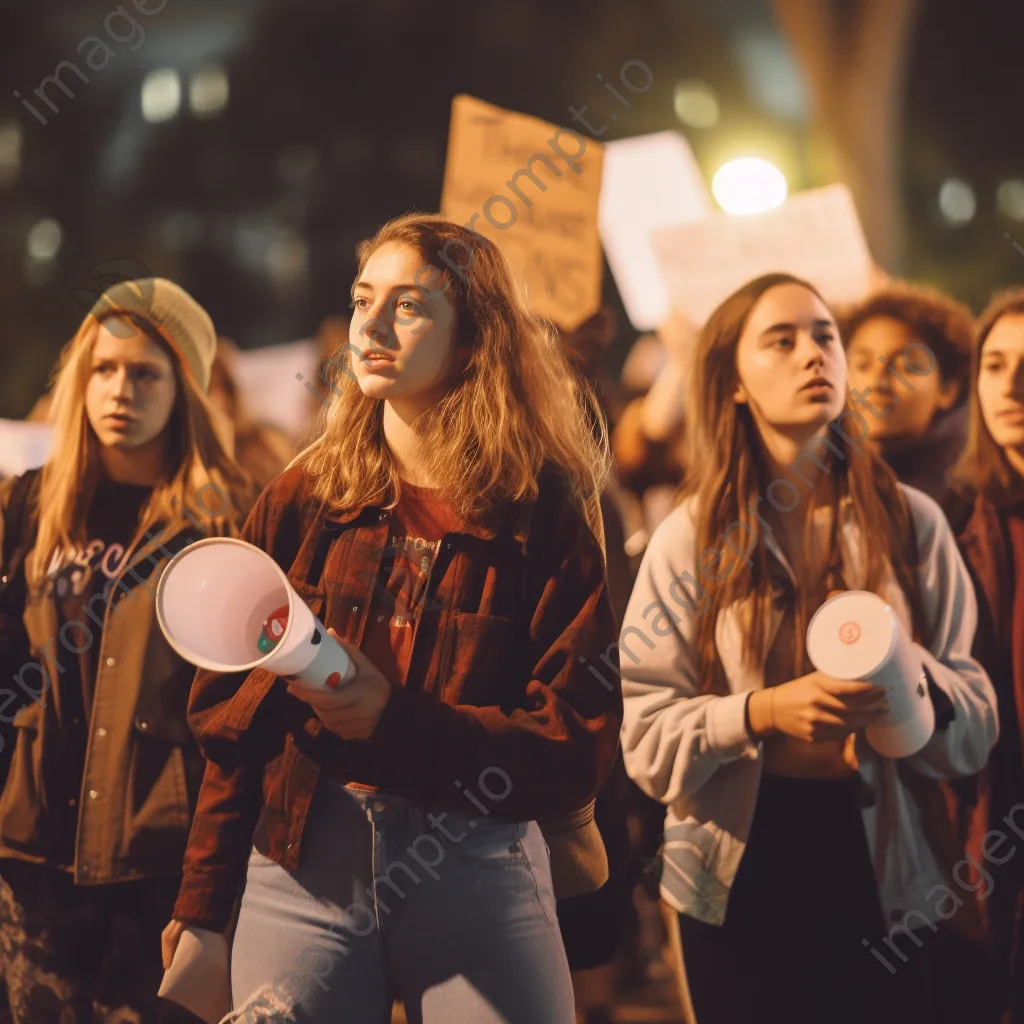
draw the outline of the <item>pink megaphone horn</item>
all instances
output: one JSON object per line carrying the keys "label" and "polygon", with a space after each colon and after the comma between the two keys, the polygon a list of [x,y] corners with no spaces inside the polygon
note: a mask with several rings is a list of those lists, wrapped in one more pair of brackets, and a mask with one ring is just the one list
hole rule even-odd
{"label": "pink megaphone horn", "polygon": [[236,672],[264,668],[277,675],[295,677],[307,685],[334,689],[355,677],[355,666],[346,651],[328,632],[295,591],[281,568],[266,552],[244,541],[228,538],[211,538],[194,542],[170,560],[159,581],[156,594],[156,612],[159,625],[172,648],[186,660],[202,668],[219,672]]}

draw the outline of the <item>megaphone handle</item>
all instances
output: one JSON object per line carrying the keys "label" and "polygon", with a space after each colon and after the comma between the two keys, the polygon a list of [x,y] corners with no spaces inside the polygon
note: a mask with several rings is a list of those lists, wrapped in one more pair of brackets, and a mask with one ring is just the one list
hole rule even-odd
{"label": "megaphone handle", "polygon": [[314,632],[309,644],[310,660],[306,666],[291,674],[306,685],[312,687],[330,689],[336,689],[355,678],[355,666],[348,654],[335,638],[331,635],[317,618]]}

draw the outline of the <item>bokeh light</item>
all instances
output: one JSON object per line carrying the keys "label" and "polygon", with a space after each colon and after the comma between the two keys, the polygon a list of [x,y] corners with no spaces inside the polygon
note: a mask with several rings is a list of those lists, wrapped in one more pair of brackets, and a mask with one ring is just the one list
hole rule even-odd
{"label": "bokeh light", "polygon": [[212,66],[198,71],[191,77],[189,89],[189,102],[192,113],[201,118],[213,118],[219,116],[227,107],[230,91],[227,73],[222,66]]}
{"label": "bokeh light", "polygon": [[705,81],[692,79],[677,82],[674,92],[674,110],[679,121],[689,127],[699,129],[710,129],[718,123],[720,114],[718,98],[714,90]]}
{"label": "bokeh light", "polygon": [[968,183],[960,179],[950,178],[943,182],[940,188],[938,200],[940,212],[949,225],[962,225],[971,221],[975,215],[977,208],[977,203],[974,191]]}
{"label": "bokeh light", "polygon": [[781,206],[785,201],[788,194],[788,184],[784,175],[775,165],[760,157],[745,157],[728,161],[715,174],[712,181],[712,193],[721,208],[731,214],[747,214],[761,212]]}
{"label": "bokeh light", "polygon": [[156,123],[167,121],[176,117],[180,110],[182,94],[180,75],[173,69],[158,69],[147,74],[143,82],[141,92],[141,102],[143,116],[147,122]]}
{"label": "bokeh light", "polygon": [[1024,179],[1011,179],[1001,182],[997,189],[996,197],[999,210],[1005,216],[1017,221],[1024,221]]}

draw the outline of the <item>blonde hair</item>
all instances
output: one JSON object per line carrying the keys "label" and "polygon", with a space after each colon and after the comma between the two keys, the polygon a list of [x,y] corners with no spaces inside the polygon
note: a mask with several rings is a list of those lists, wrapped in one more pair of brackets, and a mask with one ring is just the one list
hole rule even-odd
{"label": "blonde hair", "polygon": [[[442,398],[417,420],[428,477],[444,481],[447,498],[457,514],[470,521],[486,516],[503,500],[517,501],[537,496],[539,471],[548,463],[563,471],[571,499],[604,549],[599,499],[611,469],[607,428],[592,390],[571,364],[554,328],[528,312],[505,257],[492,242],[439,216],[413,214],[391,220],[360,250],[357,279],[371,254],[384,244],[399,243],[415,249],[428,269],[434,253],[450,266],[449,250],[469,256],[455,271],[434,267],[429,278],[433,290],[440,279],[457,312],[452,347],[469,355]],[[329,364],[333,398],[321,415],[319,435],[296,459],[314,477],[313,494],[330,507],[341,509],[367,504],[394,505],[400,492],[399,468],[383,434],[383,401],[364,396],[352,371],[351,345],[344,345]]]}
{"label": "blonde hair", "polygon": [[113,312],[97,318],[89,315],[63,351],[54,380],[50,418],[54,426],[54,446],[41,474],[37,539],[27,563],[30,577],[38,583],[46,573],[54,556],[68,555],[85,541],[86,520],[100,473],[98,441],[86,417],[85,392],[91,369],[92,352],[100,324],[110,319],[129,320],[159,345],[171,359],[177,387],[173,410],[165,428],[170,444],[165,476],[159,480],[141,512],[134,542],[156,524],[193,518],[205,523],[208,535],[237,534],[253,498],[251,485],[216,431],[219,414],[180,363],[154,326],[139,315]]}

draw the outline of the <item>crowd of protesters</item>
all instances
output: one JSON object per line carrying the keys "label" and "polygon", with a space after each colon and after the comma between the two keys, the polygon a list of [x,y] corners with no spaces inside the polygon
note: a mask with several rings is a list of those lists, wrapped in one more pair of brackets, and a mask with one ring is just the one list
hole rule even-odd
{"label": "crowd of protesters", "polygon": [[[389,223],[361,250],[350,321],[332,317],[319,333],[326,400],[311,400],[309,432],[297,438],[252,418],[233,372],[237,351],[193,298],[165,279],[125,282],[106,293],[65,348],[50,391],[33,414],[53,423],[54,449],[43,467],[1,484],[0,658],[5,681],[0,758],[0,974],[14,1024],[196,1020],[156,992],[188,927],[228,936],[234,1021],[262,1000],[283,1020],[386,1022],[397,999],[412,1022],[599,1024],[663,962],[674,971],[682,1012],[700,1024],[757,1020],[1024,1024],[1024,839],[1024,289],[998,295],[980,316],[935,290],[891,281],[852,308],[832,310],[811,284],[780,273],[746,283],[699,326],[678,314],[634,344],[618,374],[608,365],[621,327],[607,308],[572,330],[532,317],[495,245],[438,217],[411,215]],[[198,674],[169,647],[154,618],[154,585],[173,554],[205,536],[238,536],[266,550],[357,661],[356,683],[327,697],[263,672]],[[860,740],[885,703],[875,686],[837,682],[811,666],[803,639],[809,617],[836,590],[873,590],[898,611],[924,661],[936,734],[914,758],[887,760]],[[381,912],[374,878],[438,816],[465,838],[451,844],[437,884],[407,885],[399,910]],[[792,512],[757,499],[850,409],[863,413],[864,435],[838,444]],[[712,575],[701,556],[734,521],[761,539]],[[423,288],[417,271],[452,240],[474,255],[464,274],[437,270],[443,289]],[[500,806],[485,814],[467,797],[491,771],[508,779]],[[274,985],[312,942],[327,957],[325,970]],[[927,918],[922,897],[944,884],[959,897],[957,912]],[[369,938],[343,910],[356,894],[374,923]],[[680,601],[680,579],[701,589]]]}

